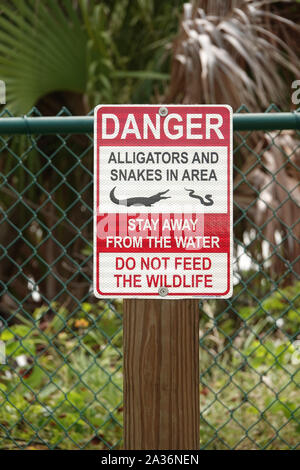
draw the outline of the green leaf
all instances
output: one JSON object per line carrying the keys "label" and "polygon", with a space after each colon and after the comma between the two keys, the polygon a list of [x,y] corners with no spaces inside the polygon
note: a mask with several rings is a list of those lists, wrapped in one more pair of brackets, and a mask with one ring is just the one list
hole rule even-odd
{"label": "green leaf", "polygon": [[148,71],[147,70],[143,71],[116,71],[112,73],[112,77],[115,78],[132,78],[146,80],[167,80],[171,77],[170,76],[169,74],[152,71]]}
{"label": "green leaf", "polygon": [[258,409],[253,406],[249,406],[247,409],[247,413],[254,414],[258,414],[260,413]]}
{"label": "green leaf", "polygon": [[[86,53],[87,35],[79,21],[78,12],[73,9],[72,0],[65,0],[64,5],[69,13],[74,10],[72,19],[68,17],[54,0],[49,0],[46,5],[42,2],[31,0],[27,2],[14,2],[15,8],[5,5],[1,5],[3,15],[0,18],[0,57],[1,77],[7,84],[7,102],[11,110],[17,113],[23,113],[29,111],[37,102],[42,97],[52,92],[65,90],[84,93],[86,89],[87,78],[86,73]],[[78,22],[74,19],[78,16]]]}
{"label": "green leaf", "polygon": [[1,340],[6,341],[8,341],[14,338],[15,336],[12,332],[8,330],[4,330],[1,334]]}
{"label": "green leaf", "polygon": [[10,329],[12,329],[16,336],[23,338],[28,336],[32,331],[32,328],[28,327],[30,326],[22,325],[15,325]]}

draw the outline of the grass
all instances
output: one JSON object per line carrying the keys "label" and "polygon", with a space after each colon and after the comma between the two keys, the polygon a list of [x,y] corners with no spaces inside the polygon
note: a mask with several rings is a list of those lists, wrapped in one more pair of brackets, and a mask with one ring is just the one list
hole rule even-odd
{"label": "grass", "polygon": [[[43,306],[35,310],[33,315],[18,316],[18,322],[2,330],[1,339],[5,342],[8,359],[7,364],[0,366],[0,449],[24,448],[29,449],[122,449],[122,425],[123,421],[122,394],[122,302],[100,302],[96,304],[84,303],[72,314],[59,305]],[[297,449],[300,445],[300,406],[299,386],[300,380],[298,338],[299,325],[298,284],[283,291],[268,294],[258,310],[255,305],[247,304],[240,296],[240,305],[235,304],[218,314],[214,301],[204,304],[200,322],[200,355],[201,377],[200,397],[201,409],[201,448],[207,449]]]}
{"label": "grass", "polygon": [[[2,366],[0,380],[0,448],[28,447],[32,446],[69,449],[78,448],[120,448],[122,440],[122,359],[121,347],[122,339],[121,318],[118,304],[108,306],[101,301],[96,307],[86,303],[76,316],[68,316],[66,311],[60,310],[60,319],[56,316],[49,320],[43,319],[47,312],[35,311],[35,322],[30,319],[6,329],[2,334],[9,356],[8,365]],[[67,327],[62,329],[63,322]]]}
{"label": "grass", "polygon": [[[253,368],[245,363],[234,367],[235,361],[228,355],[227,359],[223,358],[218,364],[210,360],[209,371],[203,371],[200,393],[201,419],[200,433],[202,449],[228,449],[243,450],[247,449],[256,450],[260,449],[271,450],[296,449],[300,447],[300,402],[299,395],[300,369],[287,363],[284,367],[269,366],[267,371],[262,368]],[[204,350],[201,363],[206,362],[203,356],[208,356]]]}

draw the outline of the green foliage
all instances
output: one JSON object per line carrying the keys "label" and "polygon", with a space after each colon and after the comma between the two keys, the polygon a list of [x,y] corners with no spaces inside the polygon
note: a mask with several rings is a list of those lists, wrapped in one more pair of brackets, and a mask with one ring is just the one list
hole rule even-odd
{"label": "green foliage", "polygon": [[[299,333],[300,321],[300,282],[296,282],[289,286],[279,289],[268,287],[268,294],[266,293],[257,308],[257,303],[253,301],[253,305],[242,306],[238,311],[238,315],[242,319],[245,326],[251,332],[247,339],[246,343],[247,347],[251,347],[251,343],[260,335],[267,338],[269,334],[274,333],[274,337],[282,343],[287,345],[283,349],[282,356],[279,360],[284,360],[284,356],[288,349],[289,345],[296,338]],[[272,355],[274,347],[273,340],[270,340],[269,353]],[[277,349],[274,354],[277,356]],[[261,356],[264,354],[260,351]]]}
{"label": "green foliage", "polygon": [[1,5],[2,14],[0,18],[0,58],[1,74],[7,85],[7,99],[11,109],[19,113],[28,112],[37,101],[44,96],[56,90],[69,90],[75,92],[84,93],[86,86],[86,46],[87,38],[77,14],[73,10],[72,1],[68,0],[64,2],[67,14],[64,14],[57,1],[37,2],[33,0],[26,2],[20,2],[16,0],[12,0],[11,6]]}
{"label": "green foliage", "polygon": [[20,2],[13,0],[7,5],[1,5],[0,24],[0,57],[1,77],[7,84],[7,102],[11,111],[17,113],[26,113],[42,98],[54,92],[71,92],[87,96],[90,108],[99,103],[146,102],[151,101],[156,85],[168,78],[165,46],[176,32],[180,8],[184,1],[179,0],[171,3],[152,0],[146,2],[139,0],[113,0],[109,3],[104,1],[99,2],[80,0],[75,8],[73,0],[65,0],[62,7],[56,0]]}
{"label": "green foliage", "polygon": [[[249,271],[244,273],[240,281],[234,288],[234,296],[235,301],[220,315],[217,314],[214,320],[214,326],[218,328],[225,343],[236,335],[242,340],[246,351],[253,344],[255,340],[267,339],[268,335],[272,335],[272,339],[276,339],[280,341],[293,342],[299,333],[300,321],[300,281],[279,289],[275,282],[268,282],[262,273]],[[204,314],[201,320],[204,328],[211,324],[211,317],[205,312],[215,310],[219,304],[213,301],[204,305]]]}
{"label": "green foliage", "polygon": [[253,280],[250,270],[235,287],[234,294],[235,302],[231,303],[231,307],[213,317],[210,313],[215,307],[215,302],[207,302],[202,306],[205,314],[201,316],[201,388],[201,444],[204,449],[274,449],[297,448],[299,443],[300,421],[300,403],[299,396],[300,374],[299,368],[300,360],[298,335],[300,320],[300,283],[295,283],[280,289],[257,274]]}
{"label": "green foliage", "polygon": [[[76,315],[71,315],[67,310],[55,304],[51,304],[51,309],[56,312],[53,318],[49,318],[48,308],[42,307],[35,310],[33,319],[20,318],[21,323],[4,329],[1,334],[1,338],[6,344],[8,364],[0,367],[0,447],[5,448],[8,438],[18,446],[22,446],[22,441],[31,446],[47,444],[52,448],[95,448],[120,447],[122,437],[122,378],[121,349],[122,337],[120,303],[116,302],[109,306],[105,303],[91,304],[84,302]],[[17,364],[20,357],[26,358],[26,366]]]}
{"label": "green foliage", "polygon": [[214,362],[207,352],[203,351],[201,365],[202,374],[200,394],[201,419],[200,430],[201,448],[208,449],[260,450],[258,449],[272,450],[297,449],[299,444],[300,420],[299,393],[300,373],[297,366],[288,364],[285,372],[276,368],[271,369],[263,376],[259,364],[246,364],[240,356],[240,367],[235,367],[235,363],[231,362],[230,354],[225,353]]}
{"label": "green foliage", "polygon": [[[20,322],[4,329],[1,334],[9,356],[8,364],[0,368],[0,444],[3,449],[12,441],[14,446],[38,448],[42,446],[53,448],[121,448],[122,441],[122,303],[118,301],[111,303],[100,301],[94,304],[84,301],[74,314],[56,303],[51,303],[51,311],[56,313],[49,316],[49,306],[43,306],[36,309],[32,318],[19,316]],[[201,316],[201,326],[205,332],[200,341],[201,345],[201,444],[203,448],[214,449],[236,448],[241,449],[279,449],[298,446],[300,413],[298,390],[300,378],[296,343],[279,335],[276,329],[265,337],[260,333],[251,339],[235,322],[241,322],[242,316],[237,315],[220,324],[214,338],[215,349],[212,345],[212,333],[207,316]],[[280,318],[285,308],[285,302],[279,307],[277,291],[265,297],[263,304]],[[280,291],[282,300],[287,295],[297,311],[298,305],[297,288],[296,284]],[[242,322],[254,322],[253,327],[263,319],[249,311]],[[226,347],[226,340],[230,334],[233,347],[230,351]],[[27,365],[18,365],[19,356],[26,357]],[[226,334],[222,340],[223,330]]]}

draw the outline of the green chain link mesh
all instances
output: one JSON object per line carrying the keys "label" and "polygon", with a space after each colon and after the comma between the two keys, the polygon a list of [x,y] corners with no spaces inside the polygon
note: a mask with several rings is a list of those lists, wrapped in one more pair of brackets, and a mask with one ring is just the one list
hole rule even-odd
{"label": "green chain link mesh", "polygon": [[[122,447],[122,301],[97,301],[91,293],[92,271],[92,219],[93,135],[12,136],[0,137],[0,294],[1,344],[6,350],[6,364],[0,365],[0,448],[55,449],[118,449]],[[300,319],[299,200],[299,133],[290,131],[258,132],[234,132],[234,230],[235,236],[234,297],[228,300],[200,302],[201,431],[201,449],[295,449],[300,446],[300,409],[299,378],[300,349],[299,332]],[[35,107],[28,116],[41,115]],[[265,112],[280,112],[274,105]],[[58,115],[71,115],[64,107]],[[11,116],[5,109],[0,116]],[[237,112],[248,112],[244,106]]]}

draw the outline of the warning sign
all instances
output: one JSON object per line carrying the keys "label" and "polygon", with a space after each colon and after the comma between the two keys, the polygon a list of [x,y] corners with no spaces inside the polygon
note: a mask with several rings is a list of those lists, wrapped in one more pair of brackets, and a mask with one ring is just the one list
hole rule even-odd
{"label": "warning sign", "polygon": [[232,109],[225,105],[137,105],[106,105],[95,108],[94,152],[94,292],[97,297],[160,297],[175,298],[194,297],[209,298],[214,297],[225,298],[231,296],[232,280]]}

